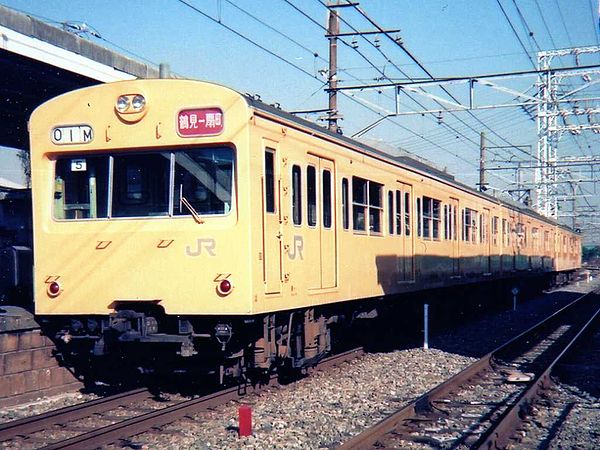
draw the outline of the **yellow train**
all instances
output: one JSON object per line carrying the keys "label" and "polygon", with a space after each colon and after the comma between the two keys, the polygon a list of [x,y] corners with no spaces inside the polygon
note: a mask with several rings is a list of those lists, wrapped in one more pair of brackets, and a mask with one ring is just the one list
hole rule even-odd
{"label": "yellow train", "polygon": [[451,176],[409,158],[395,158],[219,85],[189,80],[139,80],[106,84],[74,91],[47,102],[34,111],[30,121],[35,261],[35,313],[54,327],[60,341],[75,354],[100,355],[115,353],[153,359],[159,350],[182,359],[209,361],[223,377],[237,377],[250,370],[263,371],[282,364],[301,367],[319,360],[330,348],[332,327],[350,314],[356,316],[370,299],[429,289],[537,273],[558,274],[571,272],[580,265],[580,236],[524,207],[509,204],[458,183]]}

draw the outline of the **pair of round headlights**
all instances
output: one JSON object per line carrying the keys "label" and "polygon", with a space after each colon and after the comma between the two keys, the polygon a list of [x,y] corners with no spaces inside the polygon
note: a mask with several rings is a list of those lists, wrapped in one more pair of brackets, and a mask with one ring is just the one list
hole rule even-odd
{"label": "pair of round headlights", "polygon": [[136,113],[142,111],[146,105],[146,100],[143,96],[139,94],[133,95],[123,95],[118,98],[115,106],[118,112],[123,113]]}

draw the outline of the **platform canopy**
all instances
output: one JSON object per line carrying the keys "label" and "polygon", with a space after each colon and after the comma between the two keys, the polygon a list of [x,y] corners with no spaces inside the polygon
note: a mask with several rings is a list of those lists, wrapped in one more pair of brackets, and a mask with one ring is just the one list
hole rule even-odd
{"label": "platform canopy", "polygon": [[0,5],[0,146],[28,150],[27,121],[32,111],[41,103],[60,94],[79,88],[99,83],[137,78],[158,78],[158,68],[132,59],[101,46],[77,35]]}

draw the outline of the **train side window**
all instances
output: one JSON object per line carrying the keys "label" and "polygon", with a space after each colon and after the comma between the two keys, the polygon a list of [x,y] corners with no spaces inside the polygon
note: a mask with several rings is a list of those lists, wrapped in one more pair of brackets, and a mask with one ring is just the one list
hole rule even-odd
{"label": "train side window", "polygon": [[356,231],[366,231],[366,225],[368,201],[367,196],[367,180],[356,177],[352,177],[352,194],[353,216],[353,229]]}
{"label": "train side window", "polygon": [[443,211],[444,209],[444,239],[446,240],[450,240],[451,238],[451,231],[450,210],[449,212],[450,205],[444,204]]}
{"label": "train side window", "polygon": [[492,226],[491,228],[493,245],[498,245],[498,238],[499,226],[498,228],[499,219],[497,216],[493,216],[492,221]]}
{"label": "train side window", "polygon": [[394,195],[392,191],[388,191],[388,231],[390,235],[394,235],[394,220],[395,216],[394,211]]}
{"label": "train side window", "polygon": [[531,231],[532,248],[537,251],[538,249],[539,251],[539,230],[537,227],[533,227]]}
{"label": "train side window", "polygon": [[405,227],[405,234],[406,236],[410,236],[411,232],[411,206],[410,193],[406,192],[404,195],[404,205]]}
{"label": "train side window", "polygon": [[441,202],[439,200],[424,196],[422,199],[422,235],[424,239],[429,239],[438,240],[440,236],[441,208]]}
{"label": "train side window", "polygon": [[483,243],[487,242],[486,227],[486,216],[483,212],[479,217],[479,242]]}
{"label": "train side window", "polygon": [[372,233],[381,233],[382,231],[383,198],[383,185],[370,181],[368,182],[369,188],[369,228]]}
{"label": "train side window", "polygon": [[331,191],[332,187],[331,176],[331,172],[328,170],[324,170],[322,174],[322,197],[323,219],[323,227],[327,228],[331,228],[332,224],[332,198]]}
{"label": "train side window", "polygon": [[468,208],[464,208],[463,211],[463,241],[475,243],[477,242],[477,217],[478,211]]}
{"label": "train side window", "polygon": [[458,239],[458,213],[457,208],[454,204],[452,207],[452,225],[453,223],[452,232],[452,236],[453,240],[457,241]]}
{"label": "train side window", "polygon": [[419,196],[416,200],[417,223],[417,236],[419,237],[423,236],[422,235],[423,224],[422,217],[421,198]]}
{"label": "train side window", "polygon": [[297,165],[292,166],[292,216],[294,225],[302,225],[302,195],[301,168]]}
{"label": "train side window", "polygon": [[457,240],[457,213],[456,206],[451,204],[444,204],[444,239],[449,240]]}
{"label": "train side window", "polygon": [[401,203],[402,196],[401,191],[397,190],[395,192],[395,205],[396,209],[395,210],[396,214],[395,216],[396,226],[396,230],[395,230],[397,235],[401,235],[402,231],[402,201]]}
{"label": "train side window", "polygon": [[343,227],[345,230],[349,229],[349,192],[348,179],[343,177],[342,182],[342,213]]}
{"label": "train side window", "polygon": [[307,222],[309,226],[316,226],[317,220],[317,187],[316,168],[313,166],[308,166],[307,169]]}
{"label": "train side window", "polygon": [[265,177],[264,181],[265,185],[265,209],[267,213],[276,213],[275,186],[275,178],[274,155],[274,150],[267,148],[265,151]]}

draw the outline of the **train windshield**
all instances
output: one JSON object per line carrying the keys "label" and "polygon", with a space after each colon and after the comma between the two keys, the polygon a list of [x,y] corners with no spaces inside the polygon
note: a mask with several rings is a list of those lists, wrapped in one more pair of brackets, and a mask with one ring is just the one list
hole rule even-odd
{"label": "train windshield", "polygon": [[233,188],[234,150],[228,147],[203,148],[155,152],[135,152],[94,155],[60,157],[56,162],[54,198],[54,218],[64,220],[137,217],[228,215],[231,209]]}

